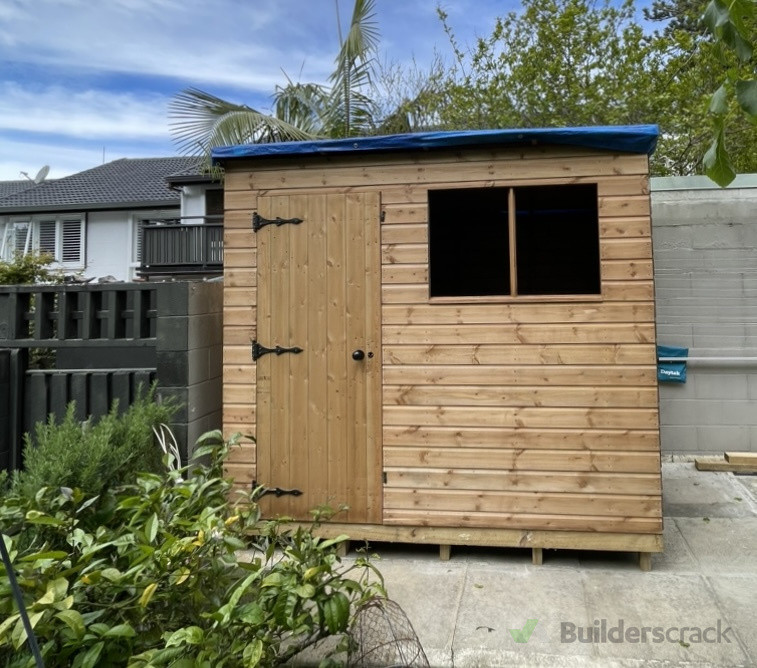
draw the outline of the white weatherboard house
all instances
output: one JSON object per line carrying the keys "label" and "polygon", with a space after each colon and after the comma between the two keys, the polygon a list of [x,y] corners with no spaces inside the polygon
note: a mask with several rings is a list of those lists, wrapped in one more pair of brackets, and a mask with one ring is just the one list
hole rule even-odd
{"label": "white weatherboard house", "polygon": [[35,184],[29,181],[0,182],[0,259],[9,260],[15,252],[47,252],[54,257],[58,268],[86,279],[111,276],[117,280],[132,280],[137,276],[141,261],[141,227],[147,221],[204,222],[205,217],[221,207],[222,190],[199,172],[197,158],[170,157],[166,158],[121,159],[63,178]]}

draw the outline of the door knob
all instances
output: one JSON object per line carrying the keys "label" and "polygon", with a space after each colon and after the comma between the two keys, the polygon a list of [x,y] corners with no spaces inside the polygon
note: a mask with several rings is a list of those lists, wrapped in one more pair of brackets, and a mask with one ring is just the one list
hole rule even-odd
{"label": "door knob", "polygon": [[353,350],[352,356],[353,360],[358,361],[363,360],[365,356],[365,354],[363,350],[358,349],[354,351]]}

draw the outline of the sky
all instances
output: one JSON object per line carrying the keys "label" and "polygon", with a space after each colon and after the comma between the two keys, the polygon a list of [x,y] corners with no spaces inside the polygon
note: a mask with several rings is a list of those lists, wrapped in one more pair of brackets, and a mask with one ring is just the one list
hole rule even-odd
{"label": "sky", "polygon": [[[290,79],[325,83],[338,50],[336,0],[0,0],[0,181],[35,176],[43,165],[50,165],[49,178],[59,178],[115,159],[177,155],[170,133],[167,106],[173,95],[188,87],[196,87],[223,98],[268,112],[274,87]],[[459,42],[473,44],[475,37],[490,34],[496,18],[519,6],[515,0],[376,0],[381,60],[402,63],[416,62],[422,67],[432,60],[435,49],[449,59],[449,43],[435,11],[438,4],[446,11]],[[338,0],[342,25],[349,23],[353,0]]]}

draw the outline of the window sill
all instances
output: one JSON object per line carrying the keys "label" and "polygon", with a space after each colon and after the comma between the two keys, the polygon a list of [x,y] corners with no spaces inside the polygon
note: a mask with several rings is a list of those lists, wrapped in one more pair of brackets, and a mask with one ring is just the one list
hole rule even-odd
{"label": "window sill", "polygon": [[504,303],[508,304],[521,303],[561,303],[590,302],[594,303],[603,301],[603,295],[539,295],[531,296],[527,295],[521,296],[462,296],[440,297],[429,297],[429,304],[463,304]]}

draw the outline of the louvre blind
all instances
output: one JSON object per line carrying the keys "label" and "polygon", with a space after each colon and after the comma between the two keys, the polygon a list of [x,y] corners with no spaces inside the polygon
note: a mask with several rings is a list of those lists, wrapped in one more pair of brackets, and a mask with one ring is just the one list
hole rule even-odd
{"label": "louvre blind", "polygon": [[62,222],[62,243],[61,262],[68,264],[80,264],[82,260],[82,221],[79,219],[64,219]]}

